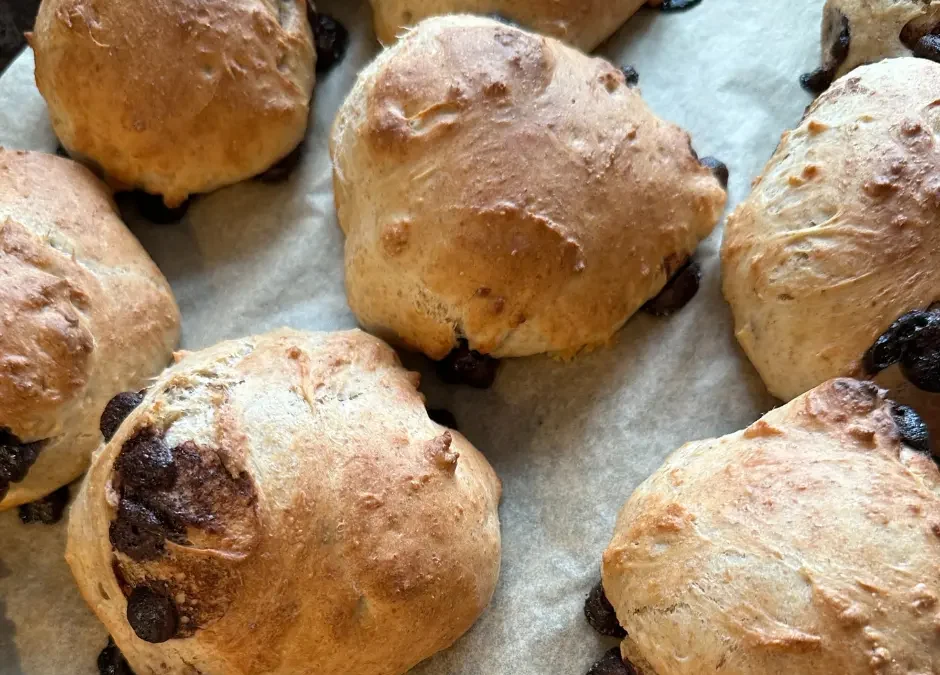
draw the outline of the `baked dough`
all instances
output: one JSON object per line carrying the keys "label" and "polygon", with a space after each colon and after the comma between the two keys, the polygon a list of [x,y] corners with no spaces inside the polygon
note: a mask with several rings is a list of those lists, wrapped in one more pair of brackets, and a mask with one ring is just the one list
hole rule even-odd
{"label": "baked dough", "polygon": [[[822,35],[823,70],[829,72],[829,79],[840,77],[861,65],[872,63],[888,58],[910,56],[918,40],[940,28],[940,0],[827,0],[823,12]],[[848,46],[840,49],[837,43],[843,33],[848,36]]]}
{"label": "baked dough", "polygon": [[35,53],[36,82],[47,103],[54,131],[68,152],[100,167],[115,186],[140,188],[163,197],[168,206],[177,206],[193,193],[206,192],[256,175],[290,153],[304,137],[315,76],[315,52],[304,0],[85,0],[43,0],[30,41]]}
{"label": "baked dough", "polygon": [[[99,418],[110,397],[123,390],[141,388],[168,364],[179,337],[179,313],[167,282],[120,218],[108,190],[88,170],[72,161],[45,154],[0,149],[0,510],[41,498],[78,477],[87,466],[91,452],[100,443]],[[8,482],[9,471],[22,461],[23,446],[36,455],[32,464],[27,460],[18,469],[26,471],[23,481]]]}
{"label": "baked dough", "polygon": [[569,355],[582,348],[605,343],[644,302],[656,295],[714,226],[725,204],[725,192],[711,172],[696,160],[687,133],[655,116],[616,67],[546,38],[486,18],[459,15],[427,19],[363,71],[335,120],[331,141],[338,220],[347,236],[345,255],[347,297],[360,322],[371,331],[440,360],[465,337],[471,349],[502,358],[546,352]]}
{"label": "baked dough", "polygon": [[499,572],[500,536],[497,512],[501,484],[485,459],[462,435],[430,421],[417,387],[418,375],[404,371],[391,348],[363,332],[313,333],[282,331],[225,343],[186,356],[158,380],[96,458],[71,511],[67,558],[85,599],[111,633],[137,675],[200,673],[204,675],[297,675],[397,675],[450,644],[470,627],[490,601]]}
{"label": "baked dough", "polygon": [[376,35],[383,44],[390,45],[409,27],[431,16],[464,13],[483,15],[498,15],[515,22],[524,28],[563,40],[585,51],[591,51],[611,35],[644,4],[647,0],[371,0]]}
{"label": "baked dough", "polygon": [[603,585],[628,635],[622,644],[623,654],[645,675],[769,675],[844,674],[910,675],[940,673],[940,472],[931,457],[902,443],[886,393],[870,383],[841,379],[824,384],[767,415],[743,431],[722,438],[690,443],[677,450],[653,476],[640,485],[620,512],[611,542],[603,557]]}
{"label": "baked dough", "polygon": [[771,392],[786,401],[833,377],[869,375],[863,368],[863,355],[894,321],[912,309],[926,309],[940,298],[940,150],[933,136],[940,123],[940,65],[923,59],[901,58],[862,67],[839,80],[809,108],[799,127],[786,133],[747,200],[727,219],[722,250],[723,288],[734,315],[736,336]]}

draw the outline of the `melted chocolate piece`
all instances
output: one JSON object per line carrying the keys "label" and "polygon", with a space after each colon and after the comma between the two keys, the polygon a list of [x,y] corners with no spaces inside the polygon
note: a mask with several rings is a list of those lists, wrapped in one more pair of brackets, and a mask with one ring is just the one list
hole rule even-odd
{"label": "melted chocolate piece", "polygon": [[458,429],[457,421],[454,415],[449,410],[443,409],[431,409],[427,409],[427,413],[430,419],[440,425],[456,430]]}
{"label": "melted chocolate piece", "polygon": [[621,70],[623,73],[628,87],[634,87],[638,85],[639,81],[639,74],[635,67],[631,65],[621,66]]}
{"label": "melted chocolate piece", "polygon": [[143,401],[144,391],[139,392],[123,392],[116,395],[108,402],[100,418],[99,426],[102,436],[106,442],[111,440],[123,421]]}
{"label": "melted chocolate piece", "polygon": [[839,68],[848,56],[851,42],[851,33],[848,18],[837,9],[831,9],[826,16],[824,44],[829,43],[829,58],[824,60],[824,64],[819,68],[800,77],[800,84],[808,91],[818,95],[827,89],[832,83]]}
{"label": "melted chocolate piece", "polygon": [[602,659],[595,663],[588,672],[587,675],[639,675],[638,671],[629,662],[622,660],[619,647],[614,647],[606,652]]}
{"label": "melted chocolate piece", "polygon": [[97,660],[97,664],[99,675],[135,675],[127,661],[114,642],[112,637],[109,635],[108,644],[100,653]]}
{"label": "melted chocolate piece", "polygon": [[701,0],[663,0],[659,7],[660,10],[666,12],[687,10],[701,2]]}
{"label": "melted chocolate piece", "polygon": [[161,643],[173,638],[177,634],[178,624],[178,611],[172,599],[164,592],[155,590],[146,586],[137,586],[130,595],[127,606],[127,620],[137,636],[142,640],[152,643]]}
{"label": "melted chocolate piece", "polygon": [[584,605],[584,613],[587,620],[594,630],[603,635],[623,639],[628,634],[620,624],[613,607],[607,598],[601,581],[598,581],[589,594]]}
{"label": "melted chocolate piece", "polygon": [[117,519],[111,522],[109,529],[109,538],[113,547],[135,561],[140,562],[157,559],[165,552],[165,539],[181,542],[185,539],[185,529],[176,523],[170,522],[148,506],[126,496],[121,498],[118,510]]}
{"label": "melted chocolate piece", "polygon": [[931,35],[922,36],[915,44],[912,49],[914,56],[940,63],[940,35]]}
{"label": "melted chocolate piece", "polygon": [[266,183],[276,183],[286,181],[299,164],[303,154],[303,142],[292,151],[262,173],[256,176],[256,180]]}
{"label": "melted chocolate piece", "polygon": [[349,45],[349,33],[343,25],[331,16],[316,12],[311,2],[308,2],[308,16],[313,33],[317,55],[316,70],[317,74],[324,74],[333,68],[344,57]]}
{"label": "melted chocolate piece", "polygon": [[121,475],[122,485],[135,491],[146,491],[167,490],[173,487],[177,478],[177,469],[173,452],[156,432],[149,428],[143,428],[124,443],[120,454],[115,462],[114,469]]}
{"label": "melted chocolate piece", "polygon": [[902,373],[913,384],[924,391],[940,392],[940,311],[930,310],[914,310],[897,319],[876,341],[863,357],[863,366],[870,375],[874,375],[896,363],[900,363]]}
{"label": "melted chocolate piece", "polygon": [[58,523],[61,519],[69,500],[69,486],[64,486],[45,497],[36,501],[19,506],[18,511],[20,520],[25,524],[32,524],[37,523],[49,525]]}
{"label": "melted chocolate piece", "polygon": [[892,416],[900,434],[902,441],[911,448],[926,454],[932,454],[928,427],[916,412],[908,406],[894,404],[891,410]]}
{"label": "melted chocolate piece", "polygon": [[699,265],[693,261],[689,261],[669,280],[661,292],[643,306],[642,310],[655,316],[665,317],[672,315],[684,307],[696,294],[699,288],[701,279],[701,270]]}
{"label": "melted chocolate piece", "polygon": [[470,349],[466,340],[461,340],[458,346],[453,350],[442,360],[437,363],[437,372],[439,377],[448,384],[462,384],[481,389],[489,388],[494,382],[499,366],[499,360]]}
{"label": "melted chocolate piece", "polygon": [[725,190],[727,190],[730,176],[728,166],[716,158],[708,156],[699,160],[702,165],[711,170],[713,174]]}
{"label": "melted chocolate piece", "polygon": [[139,190],[132,193],[139,213],[142,217],[155,224],[162,225],[177,224],[185,216],[190,204],[190,199],[177,207],[171,208],[166,206],[162,196],[152,194]]}
{"label": "melted chocolate piece", "polygon": [[0,500],[4,499],[9,490],[10,483],[17,483],[24,480],[29,470],[35,462],[47,440],[41,440],[28,443],[24,443],[6,427],[0,427]]}

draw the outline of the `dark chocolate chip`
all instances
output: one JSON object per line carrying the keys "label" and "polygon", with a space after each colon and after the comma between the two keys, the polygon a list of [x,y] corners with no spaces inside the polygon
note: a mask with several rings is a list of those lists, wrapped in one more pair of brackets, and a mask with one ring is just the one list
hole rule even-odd
{"label": "dark chocolate chip", "polygon": [[603,635],[623,639],[627,634],[619,622],[613,607],[607,598],[601,581],[598,581],[589,594],[584,605],[584,613],[587,620],[594,630]]}
{"label": "dark chocolate chip", "polygon": [[800,83],[805,89],[814,94],[821,94],[831,85],[839,68],[848,56],[851,42],[851,33],[848,18],[837,9],[831,9],[826,14],[823,33],[823,45],[829,44],[828,57],[824,56],[823,65],[815,70],[800,77]]}
{"label": "dark chocolate chip", "polygon": [[631,65],[621,66],[621,70],[624,74],[627,86],[632,87],[638,86],[639,80],[639,74],[635,67]]}
{"label": "dark chocolate chip", "polygon": [[729,181],[729,169],[725,164],[716,158],[708,156],[700,159],[701,164],[711,170],[714,175],[725,190],[727,190]]}
{"label": "dark chocolate chip", "polygon": [[166,205],[162,196],[152,194],[138,190],[133,193],[139,214],[144,218],[155,224],[162,225],[174,224],[180,222],[185,215],[190,205],[189,199],[177,207],[171,208]]}
{"label": "dark chocolate chip", "polygon": [[665,12],[686,10],[700,3],[702,0],[663,0],[659,7],[660,10]]}
{"label": "dark chocolate chip", "polygon": [[172,528],[156,513],[145,505],[127,497],[123,497],[120,502],[117,517],[109,526],[109,538],[113,547],[137,562],[152,560],[159,558],[165,550],[165,540],[171,537],[178,538],[180,534],[178,528]]}
{"label": "dark chocolate chip", "polygon": [[667,283],[661,292],[642,307],[644,311],[655,316],[665,317],[673,314],[685,306],[696,294],[699,288],[701,280],[701,268],[695,261],[690,261],[677,272]]}
{"label": "dark chocolate chip", "polygon": [[29,470],[35,462],[47,440],[41,440],[28,443],[24,443],[6,427],[0,427],[0,500],[4,499],[9,489],[10,483],[17,483],[24,480]]}
{"label": "dark chocolate chip", "polygon": [[299,164],[303,154],[303,142],[292,151],[255,178],[261,182],[270,183],[276,183],[286,181]]}
{"label": "dark chocolate chip", "polygon": [[178,627],[178,612],[173,600],[164,592],[159,592],[147,586],[139,586],[134,589],[129,598],[127,606],[127,620],[137,636],[142,640],[152,643],[161,643],[171,639],[176,635]]}
{"label": "dark chocolate chip", "polygon": [[910,382],[922,390],[934,393],[940,393],[940,313],[929,312],[926,324],[916,330],[912,336],[906,341],[904,352],[901,358],[901,371]]}
{"label": "dark chocolate chip", "polygon": [[440,408],[430,408],[426,410],[430,419],[440,425],[456,430],[458,429],[457,421],[454,415],[448,410]]}
{"label": "dark chocolate chip", "polygon": [[134,675],[133,671],[125,658],[112,639],[109,635],[108,644],[100,653],[97,660],[99,675]]}
{"label": "dark chocolate chip", "polygon": [[466,340],[461,340],[458,346],[437,364],[437,373],[444,382],[451,384],[462,384],[481,389],[489,388],[494,382],[499,366],[499,360],[470,349]]}
{"label": "dark chocolate chip", "polygon": [[799,79],[801,86],[809,92],[817,95],[822,93],[827,90],[832,83],[835,77],[835,69],[828,67],[820,67],[808,73],[802,74]]}
{"label": "dark chocolate chip", "polygon": [[334,18],[326,14],[316,12],[311,2],[308,2],[308,14],[315,42],[317,58],[316,72],[320,74],[326,73],[336,65],[344,56],[349,45],[349,34],[346,28]]}
{"label": "dark chocolate chip", "polygon": [[172,451],[155,431],[149,428],[142,428],[123,444],[120,454],[115,462],[114,468],[121,476],[122,486],[127,486],[139,491],[167,490],[173,487],[177,478],[177,469]]}
{"label": "dark chocolate chip", "polygon": [[58,523],[61,519],[69,499],[69,486],[64,486],[43,498],[20,506],[18,510],[20,520],[25,524],[39,523],[49,525]]}
{"label": "dark chocolate chip", "polygon": [[637,671],[629,662],[622,660],[619,647],[614,647],[607,651],[601,660],[595,663],[588,672],[587,675],[638,675]]}
{"label": "dark chocolate chip", "polygon": [[913,449],[924,453],[931,454],[931,446],[928,427],[917,413],[912,408],[902,405],[894,404],[891,410],[892,416],[904,443]]}
{"label": "dark chocolate chip", "polygon": [[124,420],[143,400],[144,392],[123,392],[116,395],[108,402],[100,418],[99,427],[102,435],[106,441],[110,441]]}
{"label": "dark chocolate chip", "polygon": [[907,349],[908,344],[917,332],[927,327],[931,320],[929,313],[921,310],[915,310],[905,314],[898,319],[876,340],[874,344],[865,354],[863,358],[863,366],[869,375],[873,375],[901,361]]}
{"label": "dark chocolate chip", "polygon": [[940,63],[940,35],[925,35],[918,40],[912,49],[914,56]]}

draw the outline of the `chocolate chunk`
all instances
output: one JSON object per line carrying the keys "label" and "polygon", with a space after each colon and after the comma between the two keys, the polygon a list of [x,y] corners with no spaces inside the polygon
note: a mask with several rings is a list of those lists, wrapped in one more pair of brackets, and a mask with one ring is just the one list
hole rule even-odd
{"label": "chocolate chunk", "polygon": [[116,395],[108,402],[101,416],[99,424],[100,431],[106,442],[110,441],[124,420],[143,401],[144,391],[139,392],[123,392]]}
{"label": "chocolate chunk", "polygon": [[308,16],[313,33],[317,53],[316,73],[321,74],[326,73],[336,65],[344,56],[349,45],[349,34],[346,28],[334,18],[326,14],[316,12],[312,2],[308,2]]}
{"label": "chocolate chunk", "polygon": [[262,173],[256,176],[256,180],[267,183],[276,183],[285,181],[299,164],[303,154],[303,142],[292,151]]}
{"label": "chocolate chunk", "polygon": [[613,607],[607,598],[601,581],[598,581],[589,594],[584,605],[584,613],[589,624],[600,634],[621,639],[628,635],[620,624]]}
{"label": "chocolate chunk", "polygon": [[39,523],[49,525],[55,524],[60,521],[69,500],[69,486],[64,486],[43,498],[30,503],[20,505],[18,511],[20,520],[25,524]]}
{"label": "chocolate chunk", "polygon": [[138,586],[133,591],[128,599],[127,610],[127,620],[137,636],[142,640],[152,643],[162,643],[176,636],[178,625],[178,612],[173,600],[164,592],[159,592],[147,586]]}
{"label": "chocolate chunk", "polygon": [[157,559],[164,553],[166,538],[180,539],[183,533],[181,528],[173,526],[146,505],[128,497],[123,497],[119,505],[117,519],[109,525],[109,538],[113,547],[137,562]]}
{"label": "chocolate chunk", "polygon": [[460,340],[459,345],[437,364],[437,373],[442,380],[449,384],[462,384],[481,389],[489,388],[494,382],[499,365],[499,360],[470,349],[466,340]]}
{"label": "chocolate chunk", "polygon": [[639,74],[635,67],[631,65],[626,65],[621,67],[621,70],[624,74],[627,86],[634,87],[638,85],[639,81]]}
{"label": "chocolate chunk", "polygon": [[914,56],[940,63],[940,35],[925,35],[919,39],[912,49]]}
{"label": "chocolate chunk", "polygon": [[916,412],[908,406],[893,404],[891,413],[903,442],[913,449],[924,453],[931,454],[931,446],[928,427]]}
{"label": "chocolate chunk", "polygon": [[109,635],[108,644],[100,653],[97,660],[99,675],[135,675],[127,661],[114,642],[112,637]]}
{"label": "chocolate chunk", "polygon": [[725,190],[727,190],[729,181],[729,169],[725,164],[716,158],[708,156],[710,157],[701,158],[700,163],[707,168],[711,170],[714,175]]}
{"label": "chocolate chunk", "polygon": [[185,215],[190,205],[190,199],[177,207],[171,208],[166,205],[162,196],[152,194],[139,190],[132,193],[139,213],[142,217],[155,224],[162,225],[174,224],[180,222]]}
{"label": "chocolate chunk", "polygon": [[114,464],[114,468],[121,476],[122,486],[126,486],[138,491],[152,492],[158,490],[167,490],[173,487],[177,478],[177,469],[174,459],[174,453],[164,442],[162,438],[152,428],[142,428],[124,443],[120,454]]}
{"label": "chocolate chunk", "polygon": [[457,421],[454,415],[448,410],[439,408],[437,409],[428,408],[427,413],[430,419],[440,425],[456,430],[458,429]]}
{"label": "chocolate chunk", "polygon": [[655,316],[665,317],[674,314],[687,304],[696,294],[699,288],[701,279],[701,268],[695,261],[690,261],[683,266],[667,283],[661,292],[642,307],[644,311]]}
{"label": "chocolate chunk", "polygon": [[[686,10],[700,3],[702,0],[662,0],[661,4],[659,4],[659,9],[665,12]],[[650,4],[656,5],[656,3],[654,2]]]}
{"label": "chocolate chunk", "polygon": [[35,462],[47,440],[41,440],[28,443],[24,443],[6,427],[0,427],[0,500],[4,499],[8,492],[10,483],[17,483],[24,480],[29,470]]}
{"label": "chocolate chunk", "polygon": [[828,58],[824,57],[823,65],[815,70],[800,77],[800,84],[808,91],[817,95],[829,88],[839,68],[844,62],[848,55],[851,42],[851,33],[848,18],[837,9],[831,9],[826,13],[823,35],[823,45],[829,44]]}
{"label": "chocolate chunk", "polygon": [[629,662],[622,660],[619,647],[614,647],[607,651],[601,660],[595,663],[588,672],[587,675],[639,675],[637,670]]}
{"label": "chocolate chunk", "polygon": [[905,353],[908,344],[916,332],[926,327],[930,320],[929,314],[921,310],[915,310],[905,314],[895,321],[876,341],[863,357],[863,366],[869,374],[874,375],[900,361]]}
{"label": "chocolate chunk", "polygon": [[940,314],[930,312],[926,324],[917,329],[906,342],[904,352],[901,359],[901,371],[910,382],[922,390],[934,393],[940,393]]}

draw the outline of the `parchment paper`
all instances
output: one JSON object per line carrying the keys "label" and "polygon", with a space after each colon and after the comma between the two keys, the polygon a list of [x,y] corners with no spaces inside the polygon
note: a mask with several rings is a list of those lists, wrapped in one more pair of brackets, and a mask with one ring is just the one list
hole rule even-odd
{"label": "parchment paper", "polygon": [[[424,372],[423,388],[432,406],[450,408],[463,432],[486,454],[503,480],[503,568],[493,603],[475,627],[453,647],[416,668],[418,675],[581,674],[615,642],[595,635],[582,616],[583,599],[599,577],[599,562],[618,510],[634,488],[683,442],[736,431],[775,405],[733,339],[730,316],[719,291],[719,229],[698,251],[704,274],[703,288],[691,304],[670,319],[634,316],[613,346],[562,364],[543,357],[506,361],[491,391],[442,386],[422,357],[405,355],[405,363]],[[333,212],[327,133],[335,112],[359,70],[376,52],[367,0],[317,0],[321,10],[337,16],[352,30],[352,45],[342,64],[319,82],[304,161],[285,185],[248,182],[197,200],[180,226],[156,227],[128,215],[128,223],[172,283],[183,313],[183,347],[191,349],[285,325],[308,329],[343,329],[356,325],[343,294],[342,237]],[[741,200],[785,129],[795,125],[811,98],[798,87],[797,75],[817,65],[821,0],[756,1],[706,0],[690,11],[671,15],[643,9],[600,52],[615,62],[637,66],[643,95],[658,113],[691,131],[698,154],[721,157],[731,169],[730,205]],[[95,675],[95,658],[108,636],[81,602],[63,560],[64,526],[20,525],[15,512],[0,513],[0,675]],[[0,146],[54,151],[55,145],[44,105],[32,81],[33,61],[27,52],[0,79]]]}

